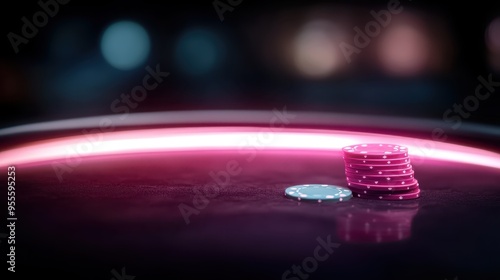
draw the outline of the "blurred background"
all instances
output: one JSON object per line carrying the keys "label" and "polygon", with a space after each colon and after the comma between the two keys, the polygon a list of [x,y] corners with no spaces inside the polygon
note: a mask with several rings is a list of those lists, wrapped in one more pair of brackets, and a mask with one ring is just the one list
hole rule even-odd
{"label": "blurred background", "polygon": [[[457,104],[468,102],[462,119],[468,122],[498,125],[500,118],[500,86],[482,86],[483,101],[474,96],[481,76],[486,80],[500,81],[500,3],[456,1],[451,4],[440,4],[433,1],[408,0],[394,1],[296,1],[260,2],[229,0],[191,2],[175,1],[102,1],[97,4],[72,0],[42,0],[38,1],[10,2],[2,8],[2,54],[0,58],[0,128],[26,123],[97,115],[136,112],[217,109],[251,109],[270,110],[285,106],[291,110],[382,115],[440,119]],[[451,127],[455,122],[448,120],[443,123]],[[460,114],[455,110],[448,118]]]}

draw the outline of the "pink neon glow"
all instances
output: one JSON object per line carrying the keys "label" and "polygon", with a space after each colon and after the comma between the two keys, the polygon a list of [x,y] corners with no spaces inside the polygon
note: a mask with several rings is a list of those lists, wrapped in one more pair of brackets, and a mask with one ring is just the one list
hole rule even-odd
{"label": "pink neon glow", "polygon": [[72,136],[25,144],[23,146],[0,152],[0,166],[33,163],[79,157],[98,156],[131,153],[180,151],[195,150],[235,150],[255,146],[262,150],[301,150],[338,151],[345,146],[360,143],[391,143],[408,146],[411,156],[423,159],[431,159],[483,166],[500,169],[500,154],[485,150],[448,143],[435,142],[428,140],[380,134],[353,132],[334,130],[300,129],[290,129],[282,128],[278,131],[272,132],[269,128],[237,127],[209,127],[207,128],[175,128],[149,129],[106,133],[100,136],[96,135],[94,140],[90,140],[89,135]]}

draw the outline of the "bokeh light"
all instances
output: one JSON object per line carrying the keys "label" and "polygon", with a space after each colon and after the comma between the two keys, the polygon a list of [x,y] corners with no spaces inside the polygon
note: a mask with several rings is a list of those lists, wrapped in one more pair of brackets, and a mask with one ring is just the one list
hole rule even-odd
{"label": "bokeh light", "polygon": [[177,44],[175,51],[175,59],[177,64],[184,73],[194,76],[204,75],[215,69],[218,64],[222,60],[225,47],[224,46],[221,39],[214,33],[208,30],[199,28],[201,29],[193,29],[188,31],[182,35]]}
{"label": "bokeh light", "polygon": [[123,70],[129,70],[137,67],[145,61],[150,51],[150,39],[145,29],[140,25],[134,22],[128,21],[121,21],[113,24],[108,27],[103,34],[101,42],[101,50],[104,57],[109,64],[118,69]]}
{"label": "bokeh light", "polygon": [[321,78],[326,77],[338,70],[345,64],[345,60],[338,47],[340,30],[332,22],[325,20],[315,20],[306,24],[298,34],[293,43],[293,57],[295,66],[300,73],[308,77],[315,78]]}
{"label": "bokeh light", "polygon": [[382,66],[389,74],[401,76],[409,76],[418,74],[423,72],[429,65],[431,54],[429,38],[426,36],[422,30],[409,24],[395,24],[388,28],[381,38],[381,40],[377,50],[378,57]]}
{"label": "bokeh light", "polygon": [[496,17],[498,18],[493,19],[487,28],[485,33],[485,37],[486,45],[488,49],[489,53],[488,57],[488,61],[490,65],[494,70],[499,71],[500,69],[500,17]]}
{"label": "bokeh light", "polygon": [[486,43],[488,48],[490,52],[495,53],[500,53],[500,17],[497,17],[490,23],[486,31]]}

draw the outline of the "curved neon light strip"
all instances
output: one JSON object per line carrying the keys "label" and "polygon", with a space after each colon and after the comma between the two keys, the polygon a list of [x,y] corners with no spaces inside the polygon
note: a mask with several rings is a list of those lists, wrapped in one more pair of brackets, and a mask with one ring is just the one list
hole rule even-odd
{"label": "curved neon light strip", "polygon": [[[15,165],[51,161],[64,160],[68,158],[133,153],[193,150],[231,150],[249,148],[256,146],[260,150],[308,150],[331,151],[340,152],[341,147],[361,143],[391,143],[408,146],[412,159],[426,160],[431,159],[476,165],[500,169],[500,154],[480,149],[448,143],[437,142],[421,139],[380,134],[352,132],[335,130],[299,129],[278,128],[281,130],[272,132],[269,128],[237,127],[210,127],[208,128],[176,128],[148,129],[105,133],[100,135],[92,135],[95,139],[91,141],[91,135],[83,135],[60,138],[26,144],[12,149],[0,152],[0,166]],[[432,145],[431,149],[422,147]]]}

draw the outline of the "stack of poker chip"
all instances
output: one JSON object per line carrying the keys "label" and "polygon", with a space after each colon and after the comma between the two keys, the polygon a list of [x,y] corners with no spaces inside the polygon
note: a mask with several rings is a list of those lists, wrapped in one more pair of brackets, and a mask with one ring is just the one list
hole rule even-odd
{"label": "stack of poker chip", "polygon": [[361,144],[357,145],[349,146],[343,148],[343,153],[345,165],[345,171],[348,187],[352,192],[354,197],[370,199],[391,200],[400,200],[415,199],[419,197],[420,191],[418,181],[415,179],[414,174],[410,161],[407,148],[403,146],[390,144]]}

